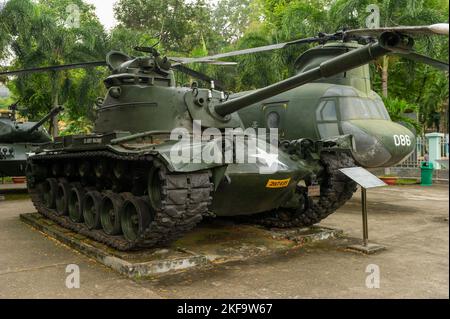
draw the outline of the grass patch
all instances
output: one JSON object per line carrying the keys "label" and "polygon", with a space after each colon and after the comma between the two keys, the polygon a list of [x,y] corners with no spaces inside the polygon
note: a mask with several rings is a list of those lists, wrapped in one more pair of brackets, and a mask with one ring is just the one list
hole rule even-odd
{"label": "grass patch", "polygon": [[12,178],[10,177],[0,177],[0,184],[8,184],[12,183]]}
{"label": "grass patch", "polygon": [[30,197],[28,193],[13,193],[9,194],[0,194],[0,197],[4,197],[6,201],[10,201],[21,200],[29,199]]}
{"label": "grass patch", "polygon": [[412,178],[406,179],[407,178],[403,179],[398,179],[396,183],[396,185],[410,185],[419,184],[419,181],[416,179]]}

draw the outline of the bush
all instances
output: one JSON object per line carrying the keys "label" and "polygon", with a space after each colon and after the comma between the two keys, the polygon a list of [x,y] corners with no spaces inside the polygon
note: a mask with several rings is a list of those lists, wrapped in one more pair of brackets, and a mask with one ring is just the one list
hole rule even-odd
{"label": "bush", "polygon": [[422,134],[422,127],[418,120],[415,120],[406,116],[405,117],[405,113],[419,113],[419,108],[417,105],[410,103],[405,100],[397,98],[383,98],[384,103],[388,111],[392,121],[396,122],[403,125],[418,135]]}

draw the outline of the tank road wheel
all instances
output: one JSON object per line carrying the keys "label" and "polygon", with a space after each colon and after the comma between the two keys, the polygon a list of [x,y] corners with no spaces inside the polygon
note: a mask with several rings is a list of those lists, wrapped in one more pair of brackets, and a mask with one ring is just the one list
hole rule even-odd
{"label": "tank road wheel", "polygon": [[94,173],[97,178],[101,178],[106,176],[108,172],[108,165],[106,160],[102,159],[95,163],[94,168]]}
{"label": "tank road wheel", "polygon": [[304,194],[305,207],[301,210],[297,209],[294,215],[298,223],[302,226],[310,226],[319,222],[327,217],[350,200],[357,188],[357,184],[339,171],[340,168],[353,167],[355,163],[352,157],[345,153],[336,154],[332,153],[322,154],[322,163],[325,167],[323,179],[321,186],[321,196],[316,200],[309,198]]}
{"label": "tank road wheel", "polygon": [[39,181],[45,180],[47,176],[47,168],[44,166],[40,166],[33,163],[29,161],[26,166],[26,170],[27,186],[30,189],[34,189],[35,187],[39,185]]}
{"label": "tank road wheel", "polygon": [[100,216],[101,224],[105,233],[109,235],[119,235],[121,232],[120,216],[123,208],[124,201],[122,197],[118,194],[108,191],[103,193],[103,197],[100,210]]}
{"label": "tank road wheel", "polygon": [[58,181],[54,178],[47,178],[41,185],[40,190],[42,201],[43,201],[45,206],[50,209],[55,207],[55,204],[57,195],[58,185]]}
{"label": "tank road wheel", "polygon": [[89,175],[91,169],[91,165],[89,161],[85,160],[86,161],[82,161],[78,166],[78,173],[80,177],[85,177]]}
{"label": "tank road wheel", "polygon": [[102,199],[102,195],[98,191],[92,190],[88,191],[84,197],[83,204],[83,214],[84,222],[89,229],[101,229],[100,216],[100,210]]}
{"label": "tank road wheel", "polygon": [[58,176],[62,175],[63,171],[63,166],[60,162],[56,161],[51,165],[51,171],[53,175],[54,176]]}
{"label": "tank road wheel", "polygon": [[[39,213],[65,228],[116,249],[123,251],[164,246],[179,238],[192,229],[202,220],[203,216],[208,215],[214,189],[211,171],[207,170],[183,173],[170,171],[162,162],[150,155],[118,154],[106,150],[84,151],[37,154],[30,160],[30,166],[27,174],[30,182],[29,189],[32,201]],[[60,172],[58,180],[52,174],[52,166],[57,160],[59,164],[53,167],[55,172]],[[84,161],[89,161],[89,168],[82,168]],[[43,167],[42,173],[36,171]],[[49,175],[45,173],[47,166]],[[62,215],[67,213],[68,217]]]}
{"label": "tank road wheel", "polygon": [[124,161],[118,161],[114,164],[113,169],[113,173],[114,177],[118,180],[121,180],[125,178],[128,171],[128,166],[126,162]]}
{"label": "tank road wheel", "polygon": [[69,218],[74,222],[79,223],[83,222],[83,203],[85,195],[85,192],[81,184],[77,183],[73,183],[72,185],[71,183],[71,189],[69,195],[69,206],[68,204]]}
{"label": "tank road wheel", "polygon": [[69,161],[64,164],[64,169],[63,167],[64,174],[66,177],[70,177],[75,175],[75,166],[73,162]]}
{"label": "tank road wheel", "polygon": [[120,218],[122,231],[124,236],[128,241],[132,242],[136,240],[140,237],[144,235],[145,230],[152,220],[152,216],[150,212],[150,207],[144,199],[138,197],[132,196],[128,196],[123,205],[123,210]]}
{"label": "tank road wheel", "polygon": [[67,181],[67,180],[63,178],[59,180],[56,199],[56,211],[58,215],[67,215],[68,213],[69,197],[70,189],[70,185]]}
{"label": "tank road wheel", "polygon": [[148,187],[147,189],[150,202],[152,209],[156,211],[161,209],[162,205],[162,200],[163,196],[161,192],[162,188],[161,189],[162,181],[160,177],[159,170],[159,169],[155,167],[152,167],[149,173],[148,183]]}

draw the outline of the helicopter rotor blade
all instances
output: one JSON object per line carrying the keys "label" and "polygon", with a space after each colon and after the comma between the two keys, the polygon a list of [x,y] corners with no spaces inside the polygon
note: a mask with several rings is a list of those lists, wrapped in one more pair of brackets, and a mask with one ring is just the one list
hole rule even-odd
{"label": "helicopter rotor blade", "polygon": [[319,34],[319,36],[300,39],[282,43],[234,51],[208,56],[196,58],[173,57],[169,59],[182,64],[195,63],[210,63],[211,60],[255,53],[282,49],[289,45],[315,43],[324,43],[331,40],[338,40],[368,37],[378,38],[382,34],[386,32],[392,32],[410,36],[437,35],[449,35],[449,24],[445,23],[441,23],[425,26],[390,27],[370,29],[360,29],[348,30],[331,34]]}
{"label": "helicopter rotor blade", "polygon": [[235,62],[230,62],[214,60],[208,60],[208,61],[201,62],[203,63],[212,65],[225,66],[235,66],[239,63]]}
{"label": "helicopter rotor blade", "polygon": [[92,61],[94,62],[89,62],[77,63],[55,66],[41,67],[25,69],[9,71],[6,71],[0,72],[0,76],[4,75],[9,76],[25,74],[45,72],[51,71],[55,71],[73,69],[86,68],[102,66],[106,66],[106,62],[104,61]]}
{"label": "helicopter rotor blade", "polygon": [[445,62],[437,60],[433,58],[413,52],[412,52],[404,54],[400,53],[395,53],[398,55],[404,58],[417,62],[423,63],[431,66],[437,69],[444,71],[449,72],[449,64]]}
{"label": "helicopter rotor blade", "polygon": [[203,73],[196,71],[185,66],[181,64],[176,64],[178,65],[173,65],[172,68],[186,74],[190,76],[206,82],[211,84],[211,81],[214,81],[215,87],[220,90],[224,91],[225,90],[223,85],[220,81],[216,80],[209,76]]}
{"label": "helicopter rotor blade", "polygon": [[400,33],[405,35],[414,36],[439,35],[449,35],[449,24],[445,23],[436,24],[425,26],[410,26],[388,27],[368,29],[357,29],[344,31],[344,35],[351,36],[370,36],[377,37],[385,32],[393,32]]}
{"label": "helicopter rotor blade", "polygon": [[226,53],[209,56],[198,58],[179,58],[175,57],[170,59],[183,64],[194,63],[207,63],[212,60],[222,58],[248,54],[259,52],[268,51],[279,49],[285,47],[287,43],[282,43],[254,48],[239,50]]}
{"label": "helicopter rotor blade", "polygon": [[300,39],[288,42],[281,43],[263,46],[252,48],[239,50],[208,56],[197,58],[192,58],[174,57],[168,58],[174,61],[184,64],[193,63],[206,63],[217,64],[223,61],[215,61],[218,63],[211,63],[212,61],[217,59],[230,57],[255,53],[276,50],[281,49],[287,46],[295,44],[302,44],[318,42],[322,40],[322,37],[309,37],[311,38]]}

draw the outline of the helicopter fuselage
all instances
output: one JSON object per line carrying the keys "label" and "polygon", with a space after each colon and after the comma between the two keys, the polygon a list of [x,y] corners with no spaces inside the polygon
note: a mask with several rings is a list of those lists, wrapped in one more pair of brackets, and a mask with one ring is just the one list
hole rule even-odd
{"label": "helicopter fuselage", "polygon": [[[300,138],[309,138],[313,140],[318,140],[347,134],[353,137],[353,156],[359,165],[367,168],[386,167],[401,163],[415,148],[415,134],[410,130],[402,125],[392,122],[380,96],[371,89],[369,65],[359,67],[332,77],[323,79],[295,88],[243,109],[238,112],[245,126],[250,127],[277,128],[281,139],[292,140]],[[325,61],[358,47],[356,43],[332,43],[306,51],[297,61],[296,66],[297,73],[305,72]],[[251,92],[241,92],[230,97],[235,98]]]}

